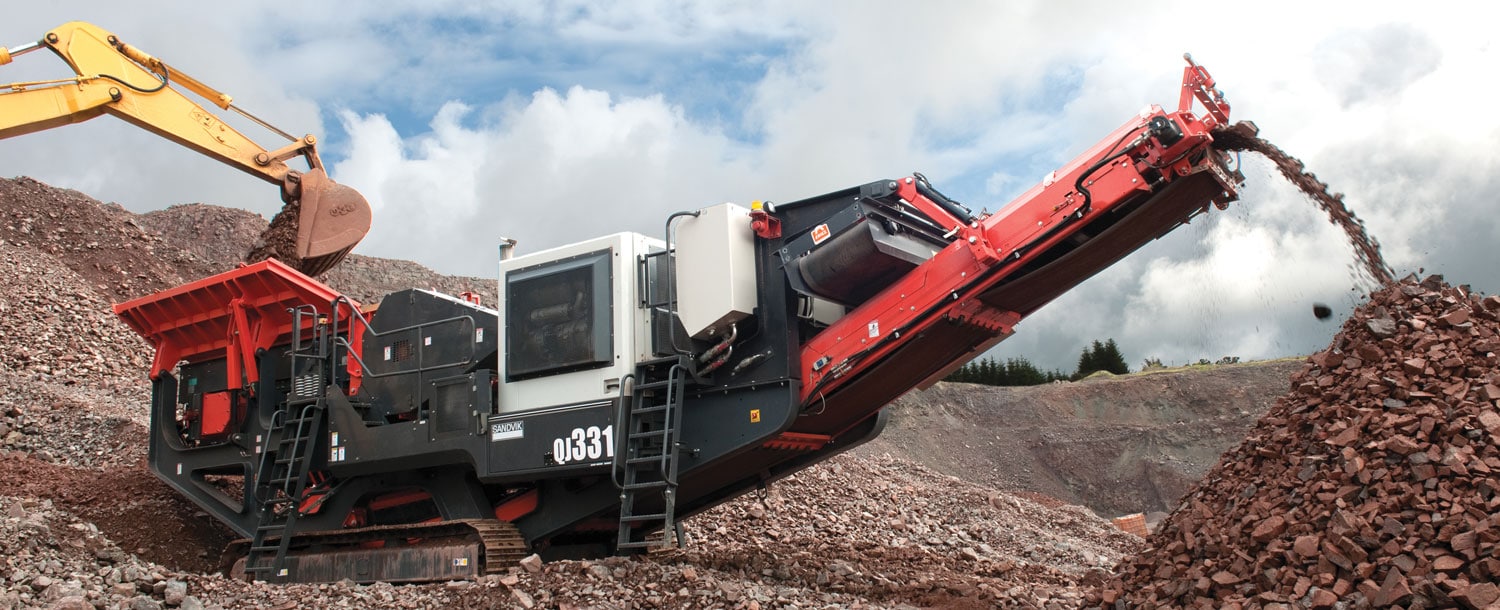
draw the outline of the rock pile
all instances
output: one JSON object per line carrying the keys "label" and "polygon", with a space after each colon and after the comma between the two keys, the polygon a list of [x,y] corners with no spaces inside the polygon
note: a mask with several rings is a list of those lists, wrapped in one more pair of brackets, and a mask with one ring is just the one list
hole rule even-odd
{"label": "rock pile", "polygon": [[[202,204],[187,204],[136,215],[115,204],[102,203],[75,191],[56,188],[23,176],[15,179],[0,179],[0,246],[10,246],[23,255],[51,257],[32,266],[71,270],[106,303],[126,300],[234,268],[253,247],[268,223],[264,218],[247,211]],[[470,290],[484,296],[486,304],[493,304],[496,288],[494,279],[445,276],[408,261],[354,255],[321,279],[358,300],[372,301],[389,292],[414,287],[430,288],[452,294]]]}
{"label": "rock pile", "polygon": [[164,242],[161,236],[143,227],[132,213],[115,204],[104,204],[75,191],[55,188],[29,178],[0,179],[0,243],[16,248],[18,252],[49,256],[61,265],[56,271],[70,270],[106,301],[119,301],[174,286],[197,276],[181,274],[197,270],[182,266],[192,261],[184,257],[182,250]]}
{"label": "rock pile", "polygon": [[142,380],[151,356],[148,344],[113,317],[108,300],[99,296],[91,282],[74,272],[62,261],[50,255],[5,244],[0,246],[0,298],[0,363],[4,369],[61,385],[72,385],[101,378],[124,382]]}
{"label": "rock pile", "polygon": [[[108,301],[98,295],[90,282],[52,255],[7,244],[0,245],[0,307],[0,422],[0,449],[34,452],[38,459],[82,466],[98,466],[145,453],[138,434],[148,420],[145,403],[150,391],[145,374],[152,353],[146,343],[112,316]],[[121,439],[120,430],[135,425],[135,433]]]}
{"label": "rock pile", "polygon": [[1237,449],[1230,451],[1148,541],[1150,548],[1118,567],[1118,576],[1091,596],[1090,602],[1104,607],[1299,608],[1500,608],[1500,471],[1500,297],[1480,297],[1433,276],[1419,283],[1412,276],[1381,290],[1346,323],[1327,351],[1311,356],[1284,396]]}
{"label": "rock pile", "polygon": [[143,228],[162,237],[165,243],[181,250],[182,258],[190,261],[196,272],[183,271],[193,279],[230,269],[243,259],[260,234],[266,227],[266,220],[253,212],[199,203],[191,203],[171,206],[165,209],[146,212],[133,219]]}
{"label": "rock pile", "polygon": [[0,608],[50,608],[56,610],[91,610],[101,608],[161,609],[164,605],[189,610],[204,608],[204,604],[191,595],[186,582],[168,575],[168,571],[142,561],[121,549],[101,533],[98,528],[56,508],[51,501],[0,496],[0,583],[7,585],[0,593]]}
{"label": "rock pile", "polygon": [[149,392],[149,386],[116,384],[111,389],[89,384],[66,385],[38,381],[36,377],[0,371],[0,437],[0,450],[30,452],[36,460],[81,467],[98,468],[144,458],[146,454],[144,433],[147,419],[144,406],[133,392]]}
{"label": "rock pile", "polygon": [[408,261],[371,257],[351,254],[339,265],[319,279],[361,303],[374,303],[388,293],[414,288],[422,288],[457,296],[464,292],[472,292],[481,296],[481,304],[488,307],[496,307],[498,283],[495,279],[444,275],[438,274],[418,264]]}
{"label": "rock pile", "polygon": [[[185,204],[143,214],[135,219],[142,227],[165,238],[165,242],[182,248],[182,258],[193,263],[183,274],[194,279],[231,269],[243,259],[268,226],[266,220],[251,212],[202,204]],[[388,293],[415,287],[431,289],[453,295],[468,291],[480,294],[484,305],[495,306],[498,284],[492,279],[441,275],[416,263],[351,254],[341,264],[318,279],[362,303],[371,303]]]}

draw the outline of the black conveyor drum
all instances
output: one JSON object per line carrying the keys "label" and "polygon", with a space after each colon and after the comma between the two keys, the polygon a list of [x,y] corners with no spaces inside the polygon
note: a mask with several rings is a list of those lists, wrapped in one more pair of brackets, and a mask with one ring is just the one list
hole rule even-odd
{"label": "black conveyor drum", "polygon": [[857,306],[870,298],[934,255],[938,250],[928,243],[900,234],[889,233],[878,223],[867,220],[840,234],[798,260],[798,270],[805,284],[820,297],[848,306]]}

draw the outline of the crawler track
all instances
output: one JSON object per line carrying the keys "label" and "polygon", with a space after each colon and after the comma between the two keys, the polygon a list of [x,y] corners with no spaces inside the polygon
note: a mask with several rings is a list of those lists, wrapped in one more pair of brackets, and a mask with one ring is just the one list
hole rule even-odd
{"label": "crawler track", "polygon": [[[529,551],[525,540],[513,524],[495,520],[454,520],[439,523],[389,525],[298,534],[293,540],[287,559],[287,582],[329,582],[347,579],[357,582],[425,582],[471,578],[501,571],[522,559]],[[245,578],[245,555],[251,540],[241,539],[230,543],[223,554],[221,569],[228,577]]]}

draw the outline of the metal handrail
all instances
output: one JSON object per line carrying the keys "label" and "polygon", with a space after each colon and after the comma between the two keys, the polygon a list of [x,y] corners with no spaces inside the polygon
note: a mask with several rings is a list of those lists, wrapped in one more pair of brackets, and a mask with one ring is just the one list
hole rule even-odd
{"label": "metal handrail", "polygon": [[624,491],[624,483],[621,477],[628,460],[628,453],[629,431],[626,420],[626,414],[627,408],[633,398],[633,387],[635,376],[632,372],[621,378],[619,398],[615,410],[614,420],[615,450],[612,462],[611,473],[611,479],[617,489]]}
{"label": "metal handrail", "polygon": [[664,237],[666,241],[666,259],[668,280],[667,284],[667,308],[668,344],[672,353],[680,355],[693,355],[691,350],[684,350],[677,345],[675,318],[677,314],[676,289],[675,244],[673,238],[672,225],[675,220],[681,217],[697,217],[701,215],[701,211],[678,211],[668,216],[664,224]]}
{"label": "metal handrail", "polygon": [[[333,300],[331,306],[336,313],[340,301],[349,307],[351,314],[350,333],[354,332],[354,319],[375,337],[382,337],[425,328],[456,321],[467,321],[471,333],[478,327],[472,316],[464,315],[426,322],[381,332],[374,329],[358,309],[353,307],[348,298],[341,295]],[[338,316],[334,315],[334,344],[345,348],[347,354],[354,358],[367,378],[379,378],[403,374],[418,373],[453,365],[457,363],[428,366],[423,364],[421,349],[417,350],[418,368],[375,374],[354,350],[348,339],[339,335]],[[473,343],[467,344],[469,353],[468,357],[471,362],[474,355]]]}
{"label": "metal handrail", "polygon": [[669,368],[666,403],[663,413],[665,432],[664,436],[662,461],[663,479],[672,488],[677,487],[677,439],[681,408],[673,408],[681,399],[679,386],[686,384],[684,376],[688,371],[680,362]]}
{"label": "metal handrail", "polygon": [[[270,465],[267,461],[271,452],[269,448],[271,440],[269,432],[277,427],[277,418],[285,416],[286,411],[279,409],[272,414],[271,426],[267,430],[264,444],[261,448],[261,455],[260,464],[256,472],[258,473],[254,487],[250,493],[257,498],[254,498],[263,505],[268,498],[259,498],[259,489],[261,486],[261,478],[270,476]],[[268,489],[273,486],[267,485]]]}

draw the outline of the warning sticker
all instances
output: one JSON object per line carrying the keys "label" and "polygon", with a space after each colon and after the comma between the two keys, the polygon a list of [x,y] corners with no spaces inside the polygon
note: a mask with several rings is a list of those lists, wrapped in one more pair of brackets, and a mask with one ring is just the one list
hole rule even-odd
{"label": "warning sticker", "polygon": [[879,324],[878,320],[868,322],[868,334],[869,338],[874,338],[880,336],[880,331]]}
{"label": "warning sticker", "polygon": [[820,244],[831,236],[831,231],[826,223],[817,226],[811,231],[811,235],[815,244]]}
{"label": "warning sticker", "polygon": [[761,420],[761,411],[758,409],[753,409],[749,411],[749,419],[751,423],[759,423]]}

